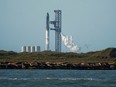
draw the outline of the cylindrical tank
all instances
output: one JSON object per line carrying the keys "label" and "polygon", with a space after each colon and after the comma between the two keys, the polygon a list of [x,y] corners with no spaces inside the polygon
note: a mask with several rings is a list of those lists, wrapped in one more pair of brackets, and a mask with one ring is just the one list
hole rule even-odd
{"label": "cylindrical tank", "polygon": [[31,52],[31,46],[26,46],[26,52]]}
{"label": "cylindrical tank", "polygon": [[35,46],[31,46],[31,52],[35,52]]}
{"label": "cylindrical tank", "polygon": [[26,52],[26,46],[22,46],[21,52]]}
{"label": "cylindrical tank", "polygon": [[40,52],[40,46],[36,46],[36,52]]}
{"label": "cylindrical tank", "polygon": [[21,51],[22,52],[40,52],[40,46],[22,46]]}

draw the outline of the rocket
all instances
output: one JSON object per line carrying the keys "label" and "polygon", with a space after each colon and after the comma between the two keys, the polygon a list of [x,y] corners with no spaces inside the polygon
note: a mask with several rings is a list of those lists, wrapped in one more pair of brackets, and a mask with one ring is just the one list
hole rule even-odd
{"label": "rocket", "polygon": [[49,50],[49,13],[47,13],[46,20],[46,25],[45,38],[45,50]]}

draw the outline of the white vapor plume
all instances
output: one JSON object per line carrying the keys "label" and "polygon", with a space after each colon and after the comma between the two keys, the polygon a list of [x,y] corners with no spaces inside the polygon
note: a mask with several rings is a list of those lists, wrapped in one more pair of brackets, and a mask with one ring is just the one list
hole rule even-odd
{"label": "white vapor plume", "polygon": [[62,41],[67,48],[69,48],[70,51],[73,52],[77,53],[78,49],[77,45],[73,42],[72,36],[66,36],[61,33],[61,35]]}

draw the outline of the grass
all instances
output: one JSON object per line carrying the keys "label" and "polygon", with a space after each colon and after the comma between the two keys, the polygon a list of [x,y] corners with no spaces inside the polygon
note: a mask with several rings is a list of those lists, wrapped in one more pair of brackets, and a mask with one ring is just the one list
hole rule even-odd
{"label": "grass", "polygon": [[[51,63],[62,62],[77,63],[82,63],[80,62],[89,63],[104,62],[116,62],[116,57],[113,57],[113,59],[110,55],[112,51],[112,49],[105,49],[107,50],[93,52],[85,53],[78,53],[80,54],[74,53],[65,53],[49,52],[41,52],[25,53],[18,53],[11,51],[5,51],[1,50],[0,53],[0,62],[53,62]],[[116,53],[115,51],[114,53]]]}

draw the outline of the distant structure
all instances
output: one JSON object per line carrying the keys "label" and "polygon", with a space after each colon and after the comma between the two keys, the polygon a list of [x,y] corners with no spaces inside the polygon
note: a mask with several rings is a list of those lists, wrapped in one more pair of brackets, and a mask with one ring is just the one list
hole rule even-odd
{"label": "distant structure", "polygon": [[31,46],[26,46],[26,52],[31,52]]}
{"label": "distant structure", "polygon": [[22,46],[21,51],[22,52],[40,52],[40,46]]}
{"label": "distant structure", "polygon": [[62,15],[61,10],[54,10],[55,14],[55,20],[54,21],[50,21],[49,23],[49,15],[47,12],[46,21],[46,33],[45,46],[45,50],[47,50],[48,52],[49,48],[49,24],[53,24],[54,26],[54,28],[50,28],[50,29],[55,31],[55,51],[57,52],[61,52],[61,13]]}
{"label": "distant structure", "polygon": [[[47,13],[46,20],[46,24],[45,39],[45,51],[50,51],[50,46],[49,48],[50,43],[48,42],[50,42],[49,39],[49,30],[54,30],[55,32],[55,51],[57,52],[61,52],[61,28],[62,24],[61,19],[62,19],[61,17],[62,13],[61,10],[54,10],[55,14],[55,20],[54,21],[50,21],[49,18],[49,13]],[[40,46],[22,46],[21,51],[22,52],[39,52],[40,50]],[[55,27],[51,28],[50,28],[50,24],[51,24]]]}
{"label": "distant structure", "polygon": [[35,46],[31,46],[31,52],[35,52]]}
{"label": "distant structure", "polygon": [[21,51],[22,52],[26,52],[26,46],[22,46]]}
{"label": "distant structure", "polygon": [[49,13],[47,13],[46,20],[46,28],[45,41],[45,50],[47,50],[48,52],[49,48]]}
{"label": "distant structure", "polygon": [[35,51],[36,52],[40,52],[40,46],[36,46]]}

